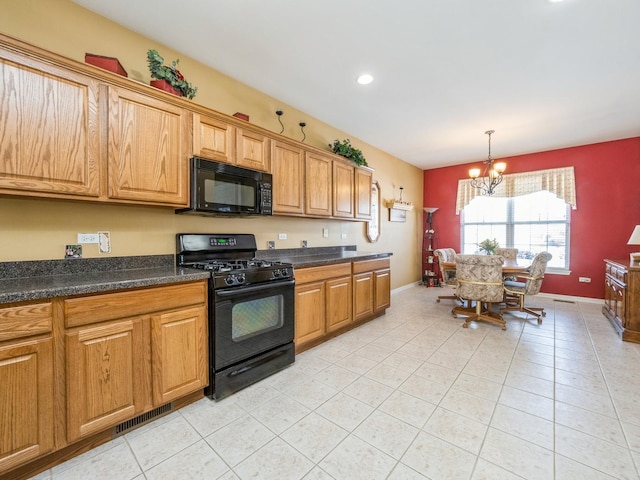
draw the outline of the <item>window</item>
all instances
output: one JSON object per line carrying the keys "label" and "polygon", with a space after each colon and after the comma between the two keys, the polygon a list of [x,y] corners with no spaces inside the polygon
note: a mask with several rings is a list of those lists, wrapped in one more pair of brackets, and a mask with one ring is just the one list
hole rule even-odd
{"label": "window", "polygon": [[518,258],[531,259],[539,252],[548,251],[553,257],[548,265],[549,270],[569,270],[569,245],[570,205],[546,190],[530,194],[508,198],[479,196],[475,198],[461,211],[461,237],[462,253],[473,254],[479,253],[478,244],[486,239],[496,239],[500,246],[518,248]]}

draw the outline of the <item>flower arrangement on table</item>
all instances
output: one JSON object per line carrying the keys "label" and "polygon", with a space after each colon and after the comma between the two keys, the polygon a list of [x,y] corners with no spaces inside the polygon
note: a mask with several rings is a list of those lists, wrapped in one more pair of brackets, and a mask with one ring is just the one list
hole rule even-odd
{"label": "flower arrangement on table", "polygon": [[493,240],[487,239],[486,239],[477,245],[479,246],[481,252],[483,252],[488,255],[494,255],[496,251],[497,248],[499,248],[499,244],[495,238]]}
{"label": "flower arrangement on table", "polygon": [[148,63],[152,78],[162,81],[165,81],[173,87],[178,93],[177,94],[188,98],[193,99],[197,91],[197,87],[192,86],[184,77],[178,69],[179,59],[175,60],[168,66],[164,65],[164,58],[154,49],[150,49],[147,54]]}

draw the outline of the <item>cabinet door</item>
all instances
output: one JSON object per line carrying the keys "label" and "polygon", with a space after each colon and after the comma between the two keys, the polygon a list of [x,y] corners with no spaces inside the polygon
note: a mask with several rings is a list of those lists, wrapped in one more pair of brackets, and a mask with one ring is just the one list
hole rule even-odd
{"label": "cabinet door", "polygon": [[324,282],[315,282],[295,287],[295,342],[298,347],[305,343],[325,335],[325,289]]}
{"label": "cabinet door", "polygon": [[385,309],[390,306],[390,269],[385,269],[374,272],[374,283],[375,287],[374,304],[374,311],[377,312]]}
{"label": "cabinet door", "polygon": [[305,162],[305,213],[309,215],[320,216],[332,216],[332,160],[327,157],[313,153],[307,151]]}
{"label": "cabinet door", "polygon": [[109,87],[108,140],[108,194],[110,198],[136,203],[141,202],[160,205],[186,206],[188,193],[187,179],[188,173],[187,121],[188,117],[186,110],[174,105],[139,93],[116,87]]}
{"label": "cabinet door", "polygon": [[326,292],[326,327],[328,332],[334,331],[351,323],[352,319],[352,283],[351,276],[329,280],[325,284]]}
{"label": "cabinet door", "polygon": [[144,410],[144,392],[148,385],[148,366],[145,366],[145,346],[143,330],[143,317],[138,317],[104,324],[82,327],[66,334],[67,402],[67,422],[68,440],[73,441],[84,436],[104,430],[132,417]]}
{"label": "cabinet door", "polygon": [[354,218],[354,167],[338,161],[333,161],[333,217]]}
{"label": "cabinet door", "polygon": [[355,168],[355,217],[361,219],[371,219],[372,176],[372,172],[359,168]]}
{"label": "cabinet door", "polygon": [[53,426],[53,358],[52,339],[47,338],[14,343],[0,348],[0,430],[2,434],[0,440],[0,472],[8,470],[51,451],[54,445]]}
{"label": "cabinet door", "polygon": [[273,209],[274,213],[304,214],[304,206],[303,202],[304,198],[304,153],[302,149],[280,141],[272,141],[273,203]]}
{"label": "cabinet door", "polygon": [[353,276],[354,286],[353,284],[354,312],[354,320],[356,321],[372,315],[374,311],[374,284],[373,272],[365,272]]}
{"label": "cabinet door", "polygon": [[236,164],[241,167],[269,172],[270,170],[270,153],[269,138],[266,136],[248,129],[236,127]]}
{"label": "cabinet door", "polygon": [[235,163],[235,132],[234,127],[222,121],[215,118],[194,113],[193,116],[193,149],[194,155],[226,163]]}
{"label": "cabinet door", "polygon": [[207,311],[205,306],[201,306],[177,311],[152,315],[152,357],[153,399],[154,405],[158,406],[207,386],[208,378]]}
{"label": "cabinet door", "polygon": [[98,109],[99,88],[96,81],[73,72],[25,58],[9,51],[0,52],[0,88],[0,190],[7,193],[44,196],[48,194],[97,197],[99,193],[100,135],[100,119]]}

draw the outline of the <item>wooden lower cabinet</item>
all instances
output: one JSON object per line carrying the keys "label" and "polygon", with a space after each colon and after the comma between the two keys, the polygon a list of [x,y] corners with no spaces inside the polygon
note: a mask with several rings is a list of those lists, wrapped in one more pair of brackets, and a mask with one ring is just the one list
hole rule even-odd
{"label": "wooden lower cabinet", "polygon": [[325,293],[325,282],[321,281],[301,285],[297,285],[295,289],[295,340],[296,348],[323,336],[326,332]]}
{"label": "wooden lower cabinet", "polygon": [[53,356],[52,341],[49,337],[30,340],[22,340],[0,346],[0,474],[52,451],[54,447],[54,429]]}
{"label": "wooden lower cabinet", "polygon": [[67,380],[67,440],[72,442],[80,438],[109,428],[142,412],[144,405],[144,386],[148,383],[145,378],[145,358],[144,354],[145,338],[143,327],[144,318],[138,317],[97,325],[84,326],[66,334],[66,369],[69,374]]}
{"label": "wooden lower cabinet", "polygon": [[206,306],[197,307],[158,314],[151,317],[152,348],[153,402],[156,405],[164,404],[206,386],[208,382],[207,350],[208,346]]}
{"label": "wooden lower cabinet", "polygon": [[354,293],[354,319],[358,320],[383,313],[390,305],[390,259],[386,257],[384,258],[353,262]]}
{"label": "wooden lower cabinet", "polygon": [[26,302],[0,306],[0,479],[25,477],[24,472],[14,476],[14,471],[26,472],[61,458],[69,458],[68,450],[76,453],[83,450],[76,445],[92,445],[96,436],[103,436],[114,426],[173,401],[195,398],[208,382],[208,361],[207,280],[82,296],[58,298],[45,302]]}
{"label": "wooden lower cabinet", "polygon": [[354,288],[353,292],[354,304],[354,316],[355,320],[359,320],[371,316],[374,310],[374,281],[372,272],[365,272],[353,276]]}
{"label": "wooden lower cabinet", "polygon": [[350,275],[344,277],[336,278],[325,282],[326,296],[326,324],[327,332],[332,332],[350,324],[352,321],[352,279]]}
{"label": "wooden lower cabinet", "polygon": [[296,351],[299,352],[361,323],[369,320],[383,313],[390,304],[390,265],[388,257],[374,260],[296,269],[295,339]]}

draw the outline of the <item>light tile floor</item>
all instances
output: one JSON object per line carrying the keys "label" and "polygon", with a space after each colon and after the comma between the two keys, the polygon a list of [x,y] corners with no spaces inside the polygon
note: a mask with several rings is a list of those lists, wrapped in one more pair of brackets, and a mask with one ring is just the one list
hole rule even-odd
{"label": "light tile floor", "polygon": [[640,345],[622,342],[595,303],[566,303],[539,296],[531,300],[546,307],[548,313],[541,325],[519,313],[506,315],[508,330],[486,323],[473,324],[465,330],[461,319],[450,316],[452,301],[434,302],[441,289],[415,286],[394,294],[386,315],[298,356],[293,366],[218,403],[205,399],[159,419],[35,477],[54,480],[87,479],[199,479],[340,480],[375,479],[488,480],[543,479],[547,480],[640,479]]}

